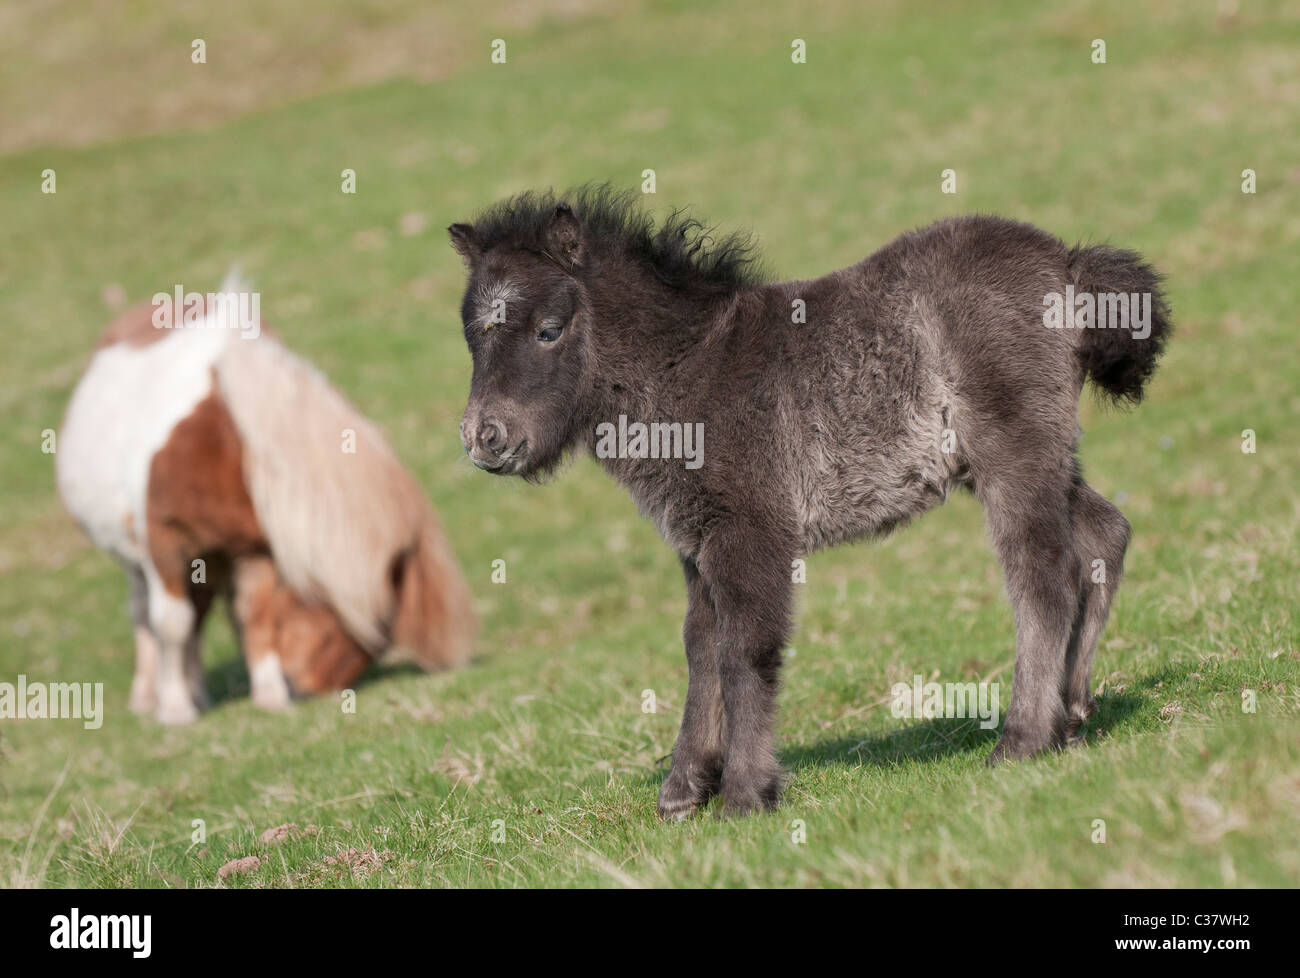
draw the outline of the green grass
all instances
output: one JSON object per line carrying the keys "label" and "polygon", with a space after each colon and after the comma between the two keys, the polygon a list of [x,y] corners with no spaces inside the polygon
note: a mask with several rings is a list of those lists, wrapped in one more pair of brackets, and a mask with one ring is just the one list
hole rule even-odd
{"label": "green grass", "polygon": [[[1300,20],[1286,3],[1249,4],[1225,21],[1214,3],[1017,3],[993,15],[953,1],[925,17],[899,1],[864,11],[844,0],[778,15],[735,3],[648,3],[632,17],[580,16],[512,28],[505,12],[454,18],[463,46],[434,83],[394,78],[196,128],[24,149],[0,158],[0,317],[7,340],[0,367],[0,680],[103,681],[107,720],[94,732],[71,720],[0,722],[0,885],[213,886],[223,863],[253,854],[266,861],[223,886],[567,885],[1168,886],[1294,885],[1300,877],[1300,654],[1296,615],[1300,389],[1293,300],[1300,273]],[[991,771],[982,766],[995,734],[965,720],[896,721],[884,700],[897,680],[998,678],[1005,708],[1014,640],[1010,613],[974,501],[962,497],[891,539],[811,557],[786,679],[778,738],[792,781],[779,812],[751,819],[660,824],[653,809],[686,688],[679,632],[685,603],[675,558],[611,481],[583,459],[544,489],[482,476],[462,459],[456,432],[470,369],[457,318],[463,271],[441,229],[510,191],[596,179],[636,186],[644,168],[657,170],[656,209],[690,203],[719,224],[757,229],[771,270],[784,277],[815,275],[857,260],[901,231],[953,212],[988,211],[1031,221],[1069,239],[1103,239],[1145,251],[1167,276],[1178,331],[1145,404],[1130,414],[1083,407],[1085,469],[1093,485],[1121,502],[1135,529],[1123,586],[1098,655],[1101,708],[1082,749]],[[122,574],[61,514],[40,432],[58,426],[67,398],[107,317],[105,289],[140,298],[176,282],[205,289],[236,259],[255,277],[267,319],[386,429],[440,511],[474,592],[482,626],[475,664],[448,676],[378,669],[360,687],[354,716],[327,697],[272,716],[254,710],[227,624],[209,624],[207,662],[218,705],[190,729],[166,729],[126,711],[132,649]],[[280,844],[260,843],[262,830],[287,822],[318,829]],[[381,858],[353,872],[327,858],[372,845]],[[196,98],[190,64],[178,58],[174,86]],[[150,21],[139,29],[183,40],[198,33]],[[508,64],[489,64],[489,41],[507,38]],[[338,192],[343,167],[358,171],[358,195]],[[958,195],[939,193],[941,170],[958,171]],[[1108,64],[1089,62],[1092,38],[1108,40]],[[808,64],[790,63],[792,38],[808,41]],[[57,170],[58,194],[39,193],[44,168]],[[1258,194],[1239,192],[1244,168],[1258,171]],[[495,558],[507,560],[508,583],[490,583]],[[58,105],[62,72],[40,76]],[[1244,428],[1257,432],[1258,453],[1241,453]],[[193,819],[205,820],[207,841],[192,845]],[[642,713],[642,691],[655,691],[658,712]],[[1243,689],[1258,695],[1257,712],[1242,712]],[[37,88],[23,111],[42,112]]]}

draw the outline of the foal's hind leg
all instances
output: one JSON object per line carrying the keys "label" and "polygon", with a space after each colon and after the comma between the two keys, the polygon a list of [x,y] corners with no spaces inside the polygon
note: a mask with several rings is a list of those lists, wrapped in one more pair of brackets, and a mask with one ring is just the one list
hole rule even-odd
{"label": "foal's hind leg", "polygon": [[1122,575],[1123,561],[1131,533],[1129,523],[1117,508],[1088,485],[1080,481],[1072,490],[1070,504],[1075,543],[1082,565],[1081,587],[1086,600],[1077,620],[1068,653],[1065,698],[1067,717],[1066,739],[1071,742],[1077,741],[1082,726],[1095,710],[1095,703],[1091,695],[1091,672],[1097,644]]}
{"label": "foal's hind leg", "polygon": [[688,596],[688,607],[683,633],[689,673],[689,683],[680,731],[673,753],[670,773],[661,788],[658,804],[659,815],[666,818],[685,818],[719,791],[723,767],[723,702],[719,674],[716,622],[712,596],[693,559],[685,559],[684,566]]}
{"label": "foal's hind leg", "polygon": [[1068,474],[1063,469],[1058,473],[1026,473],[1022,480],[981,486],[978,490],[986,508],[989,531],[1003,567],[1016,622],[1017,646],[1011,697],[1003,733],[988,761],[1025,757],[1062,744],[1065,730],[1065,713],[1062,693],[1065,686],[1067,649],[1080,606],[1081,572],[1070,519]]}

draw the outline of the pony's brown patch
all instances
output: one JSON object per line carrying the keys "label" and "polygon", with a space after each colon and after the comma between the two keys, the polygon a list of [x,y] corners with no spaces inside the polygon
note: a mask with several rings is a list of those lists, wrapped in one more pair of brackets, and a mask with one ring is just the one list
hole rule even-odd
{"label": "pony's brown patch", "polygon": [[244,482],[243,447],[228,410],[214,392],[198,403],[192,413],[177,424],[151,463],[147,491],[146,518],[149,555],[166,589],[180,596],[187,592],[195,560],[216,551],[233,558],[266,550],[266,540]]}
{"label": "pony's brown patch", "polygon": [[234,608],[250,673],[266,654],[278,656],[283,674],[295,694],[313,694],[350,687],[361,676],[372,661],[367,652],[349,636],[332,610],[321,604],[304,601],[283,582],[269,556],[250,556],[239,560],[236,571]]}
{"label": "pony's brown patch", "polygon": [[295,593],[281,583],[276,592],[277,614],[277,651],[285,678],[296,693],[312,695],[352,687],[370,665],[373,659],[347,634],[334,612],[325,605],[304,603]]}

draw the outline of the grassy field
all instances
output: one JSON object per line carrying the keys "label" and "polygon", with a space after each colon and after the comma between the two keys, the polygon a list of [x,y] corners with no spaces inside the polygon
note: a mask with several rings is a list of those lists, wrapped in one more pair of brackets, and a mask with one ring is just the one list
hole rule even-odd
{"label": "grassy field", "polygon": [[[0,411],[0,680],[103,681],[107,719],[97,731],[73,721],[0,721],[0,886],[1266,886],[1300,881],[1300,624],[1296,616],[1300,391],[1295,293],[1300,271],[1300,22],[1295,5],[1160,2],[972,5],[811,3],[785,15],[730,1],[644,3],[628,17],[576,2],[539,18],[488,2],[474,22],[447,2],[421,14],[419,33],[354,17],[296,32],[291,22],[226,26],[205,67],[189,63],[190,38],[205,36],[201,13],[163,15],[136,3],[97,30],[81,6],[55,19],[6,14],[28,34],[7,33],[4,127],[16,130],[0,163]],[[1014,628],[976,502],[964,496],[889,540],[814,555],[800,596],[778,735],[792,781],[779,812],[751,819],[660,824],[654,809],[686,688],[680,629],[685,601],[676,559],[622,493],[586,459],[541,489],[476,473],[462,456],[456,431],[470,369],[457,316],[463,271],[442,229],[510,191],[604,179],[632,187],[656,170],[655,210],[688,204],[724,227],[753,227],[776,276],[812,276],[856,261],[903,230],[955,212],[995,212],[1039,224],[1068,240],[1105,240],[1144,251],[1167,276],[1177,332],[1145,404],[1131,414],[1083,407],[1085,473],[1134,524],[1124,585],[1098,655],[1099,712],[1081,749],[990,771],[982,763],[997,734],[967,720],[896,720],[887,705],[895,681],[995,679],[1009,695]],[[326,698],[274,716],[256,710],[226,621],[210,621],[206,659],[216,707],[191,728],[166,729],[125,709],[133,661],[124,577],[61,513],[41,432],[55,427],[112,304],[180,284],[207,289],[236,261],[257,281],[265,317],[386,429],[442,514],[483,620],[475,663],[447,676],[377,668],[358,689],[355,715]],[[77,71],[58,70],[59,31],[75,32]],[[260,865],[217,884],[220,866],[251,855]],[[123,67],[123,45],[143,39],[139,77]],[[340,193],[342,169],[357,171],[357,194]],[[278,843],[261,834],[284,823],[300,829]],[[507,41],[507,63],[490,63],[492,39]],[[791,63],[792,39],[807,41],[807,64]],[[1107,63],[1091,62],[1092,39],[1107,40]],[[57,171],[57,194],[40,192],[45,168]],[[946,168],[957,171],[957,194],[939,191]],[[1257,172],[1257,194],[1242,193],[1242,170]],[[507,583],[490,582],[495,559],[507,561]]]}

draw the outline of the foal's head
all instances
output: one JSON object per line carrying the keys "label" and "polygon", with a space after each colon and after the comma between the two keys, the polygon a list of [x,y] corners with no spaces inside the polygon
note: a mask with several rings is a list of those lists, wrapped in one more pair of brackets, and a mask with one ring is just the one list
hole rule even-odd
{"label": "foal's head", "polygon": [[613,365],[644,364],[654,343],[654,328],[675,328],[710,305],[706,300],[760,280],[749,235],[734,234],[715,239],[705,224],[678,210],[659,223],[643,210],[637,191],[616,191],[607,185],[580,189],[567,196],[525,193],[489,208],[475,223],[450,226],[451,240],[470,272],[460,314],[474,363],[470,393],[461,428],[462,443],[475,465],[492,473],[536,476],[553,467],[578,440],[592,404],[597,376],[597,349],[602,371]]}
{"label": "foal's head", "polygon": [[534,214],[533,226],[509,229],[498,224],[484,229],[460,223],[449,227],[452,243],[470,270],[461,310],[465,336],[473,358],[473,369],[469,399],[461,425],[461,441],[476,467],[498,474],[534,475],[554,466],[577,438],[578,409],[589,388],[590,311],[582,271],[585,259],[580,222],[566,204],[555,204],[542,224]]}

